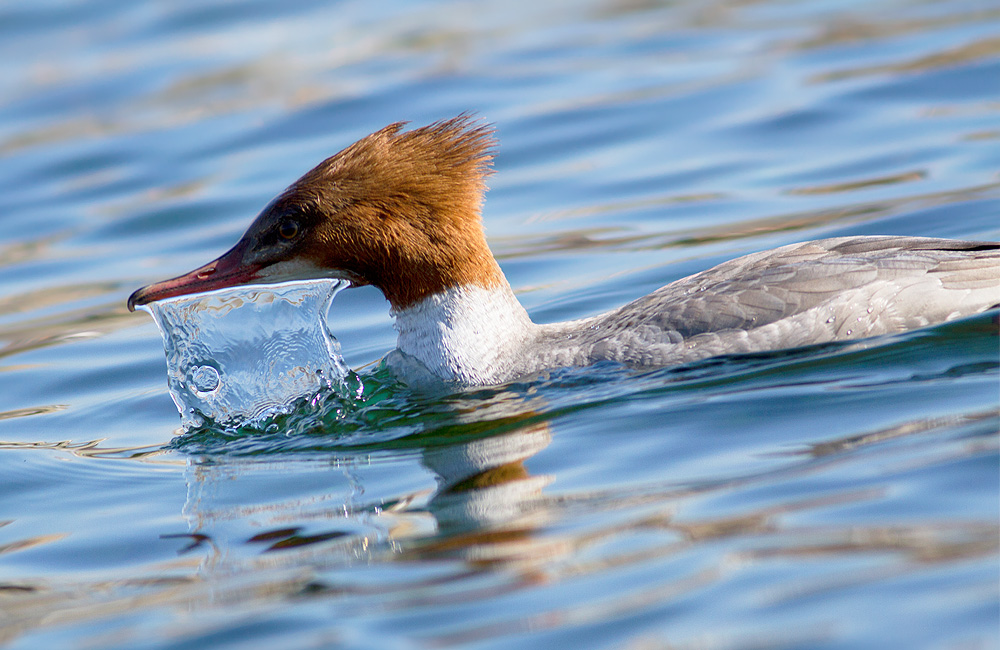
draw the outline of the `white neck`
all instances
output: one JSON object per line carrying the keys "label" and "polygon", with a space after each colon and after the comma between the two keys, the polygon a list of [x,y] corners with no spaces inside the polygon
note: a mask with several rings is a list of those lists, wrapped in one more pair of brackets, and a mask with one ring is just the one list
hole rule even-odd
{"label": "white neck", "polygon": [[421,362],[424,374],[428,371],[439,379],[464,385],[485,385],[497,383],[509,378],[512,368],[534,333],[535,327],[507,284],[498,287],[486,288],[471,285],[454,287],[428,297],[411,306],[394,313],[396,329],[398,333],[397,350],[404,355],[392,354],[386,360],[402,376],[415,374],[412,359]]}

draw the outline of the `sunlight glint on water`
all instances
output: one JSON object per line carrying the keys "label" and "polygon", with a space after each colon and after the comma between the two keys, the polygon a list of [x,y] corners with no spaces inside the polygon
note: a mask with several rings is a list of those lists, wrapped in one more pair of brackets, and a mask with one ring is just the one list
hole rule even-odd
{"label": "sunlight glint on water", "polygon": [[254,423],[289,410],[300,401],[322,395],[343,386],[343,381],[349,371],[340,353],[339,345],[327,326],[327,312],[334,295],[348,284],[343,281],[324,279],[257,287],[242,287],[167,299],[141,307],[152,315],[163,338],[167,364],[168,387],[186,428],[197,427],[208,421],[225,426],[240,426]]}

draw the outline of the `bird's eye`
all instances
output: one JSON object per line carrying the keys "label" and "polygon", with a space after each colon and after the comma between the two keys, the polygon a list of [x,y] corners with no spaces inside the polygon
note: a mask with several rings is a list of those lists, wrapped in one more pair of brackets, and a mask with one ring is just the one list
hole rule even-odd
{"label": "bird's eye", "polygon": [[290,219],[285,219],[280,224],[278,230],[279,235],[286,240],[294,239],[298,235],[300,227],[297,221]]}

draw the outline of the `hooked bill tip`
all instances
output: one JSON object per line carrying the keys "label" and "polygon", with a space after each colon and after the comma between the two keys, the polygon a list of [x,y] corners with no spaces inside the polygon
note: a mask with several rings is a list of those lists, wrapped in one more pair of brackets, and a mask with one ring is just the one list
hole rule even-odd
{"label": "hooked bill tip", "polygon": [[127,307],[129,312],[134,312],[137,305],[146,304],[142,300],[142,292],[146,289],[144,287],[137,290],[130,295],[127,301]]}

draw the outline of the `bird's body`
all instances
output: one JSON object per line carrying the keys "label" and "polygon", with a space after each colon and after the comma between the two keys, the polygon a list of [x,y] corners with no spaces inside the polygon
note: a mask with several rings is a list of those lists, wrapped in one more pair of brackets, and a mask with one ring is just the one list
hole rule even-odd
{"label": "bird's body", "polygon": [[974,314],[1000,305],[1000,244],[913,237],[843,237],[795,244],[738,258],[667,285],[618,309],[582,320],[535,325],[517,299],[485,242],[479,211],[493,142],[489,129],[462,117],[404,133],[395,124],[359,141],[311,170],[270,204],[233,249],[215,261],[188,274],[138,290],[129,300],[130,307],[167,297],[237,285],[316,277],[337,277],[378,287],[390,302],[399,337],[386,363],[407,381],[440,380],[469,386],[494,384],[550,368],[587,365],[604,360],[645,367],[673,365],[724,354],[764,351],[899,332]]}
{"label": "bird's body", "polygon": [[[756,352],[900,332],[954,319],[1000,304],[1000,250],[980,250],[980,243],[912,237],[846,237],[795,244],[738,258],[670,284],[617,309],[581,320],[535,325],[506,286],[491,289],[455,288],[395,313],[400,343],[388,360],[404,375],[419,375],[423,366],[436,375],[471,385],[496,383],[548,368],[586,365],[605,360],[636,366],[668,366],[725,354]],[[406,357],[420,361],[415,368]]]}

